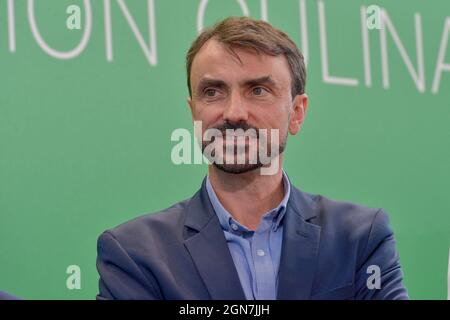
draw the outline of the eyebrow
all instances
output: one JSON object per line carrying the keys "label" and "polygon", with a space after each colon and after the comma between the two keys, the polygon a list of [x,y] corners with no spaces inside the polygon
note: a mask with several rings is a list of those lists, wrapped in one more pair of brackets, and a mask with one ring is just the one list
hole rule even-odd
{"label": "eyebrow", "polygon": [[252,79],[250,79],[242,81],[242,85],[243,84],[249,87],[260,85],[266,85],[271,86],[277,88],[279,87],[278,83],[269,75],[265,76],[263,76],[258,78]]}
{"label": "eyebrow", "polygon": [[[250,87],[261,85],[265,85],[274,87],[279,89],[279,85],[270,75],[267,75],[252,79],[243,80],[238,84]],[[196,92],[201,93],[205,88],[210,87],[222,88],[227,87],[226,82],[222,80],[206,77],[202,78],[197,86]]]}
{"label": "eyebrow", "polygon": [[205,88],[210,87],[222,88],[227,86],[225,82],[223,80],[208,78],[202,78],[197,86],[196,92],[199,93],[201,93]]}

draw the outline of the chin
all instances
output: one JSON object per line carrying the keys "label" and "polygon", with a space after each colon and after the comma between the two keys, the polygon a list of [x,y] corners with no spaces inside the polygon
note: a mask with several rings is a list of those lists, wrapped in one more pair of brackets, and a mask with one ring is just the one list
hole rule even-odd
{"label": "chin", "polygon": [[221,164],[213,163],[214,166],[220,170],[226,172],[226,173],[237,174],[241,174],[256,170],[262,167],[262,164]]}

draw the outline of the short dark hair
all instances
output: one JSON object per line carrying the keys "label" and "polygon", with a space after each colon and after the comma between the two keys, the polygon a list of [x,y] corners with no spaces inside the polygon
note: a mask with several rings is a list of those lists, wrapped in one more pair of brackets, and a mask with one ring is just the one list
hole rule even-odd
{"label": "short dark hair", "polygon": [[306,82],[306,70],[303,55],[292,40],[282,31],[261,20],[257,20],[247,17],[229,17],[202,31],[192,44],[186,56],[187,82],[189,93],[192,97],[192,90],[190,82],[190,76],[192,64],[196,55],[205,43],[212,38],[226,45],[234,55],[233,48],[240,48],[253,50],[255,52],[273,56],[283,54],[286,58],[290,68],[292,83],[291,93],[293,97],[304,93]]}

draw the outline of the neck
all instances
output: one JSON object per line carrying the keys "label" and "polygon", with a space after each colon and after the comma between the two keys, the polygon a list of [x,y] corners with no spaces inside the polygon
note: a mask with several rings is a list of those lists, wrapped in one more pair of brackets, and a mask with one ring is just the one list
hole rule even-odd
{"label": "neck", "polygon": [[251,230],[256,230],[264,214],[278,205],[284,197],[284,187],[280,160],[279,171],[273,175],[261,175],[259,170],[255,170],[240,174],[235,174],[227,173],[211,165],[208,167],[209,178],[214,191],[222,205],[238,222]]}

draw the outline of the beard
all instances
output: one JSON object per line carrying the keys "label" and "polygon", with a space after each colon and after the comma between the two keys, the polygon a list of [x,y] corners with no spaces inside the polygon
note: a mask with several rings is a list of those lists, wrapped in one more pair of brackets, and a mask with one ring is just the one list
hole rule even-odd
{"label": "beard", "polygon": [[[263,152],[272,161],[277,161],[276,158],[283,153],[286,147],[287,139],[287,132],[280,141],[270,142],[266,135],[261,135],[258,129],[242,122],[234,124],[226,121],[224,124],[213,128],[221,132],[223,138],[218,139],[212,136],[211,141],[202,141],[202,152],[216,168],[224,172],[234,174],[241,174],[260,169],[267,164],[266,160],[262,161],[260,152]],[[243,136],[244,140],[239,141],[244,142],[245,144],[236,143],[236,137],[231,137],[231,141],[227,135],[227,130],[240,130],[246,131],[252,129],[257,134],[250,137]],[[211,154],[212,158],[205,155],[205,151],[211,144],[215,144]],[[254,144],[256,149],[256,154],[252,159],[250,144]],[[234,142],[231,146],[226,144],[225,141],[229,141]],[[217,162],[217,157],[222,160]],[[216,155],[218,149],[220,154]],[[241,161],[236,160],[240,157]]]}

